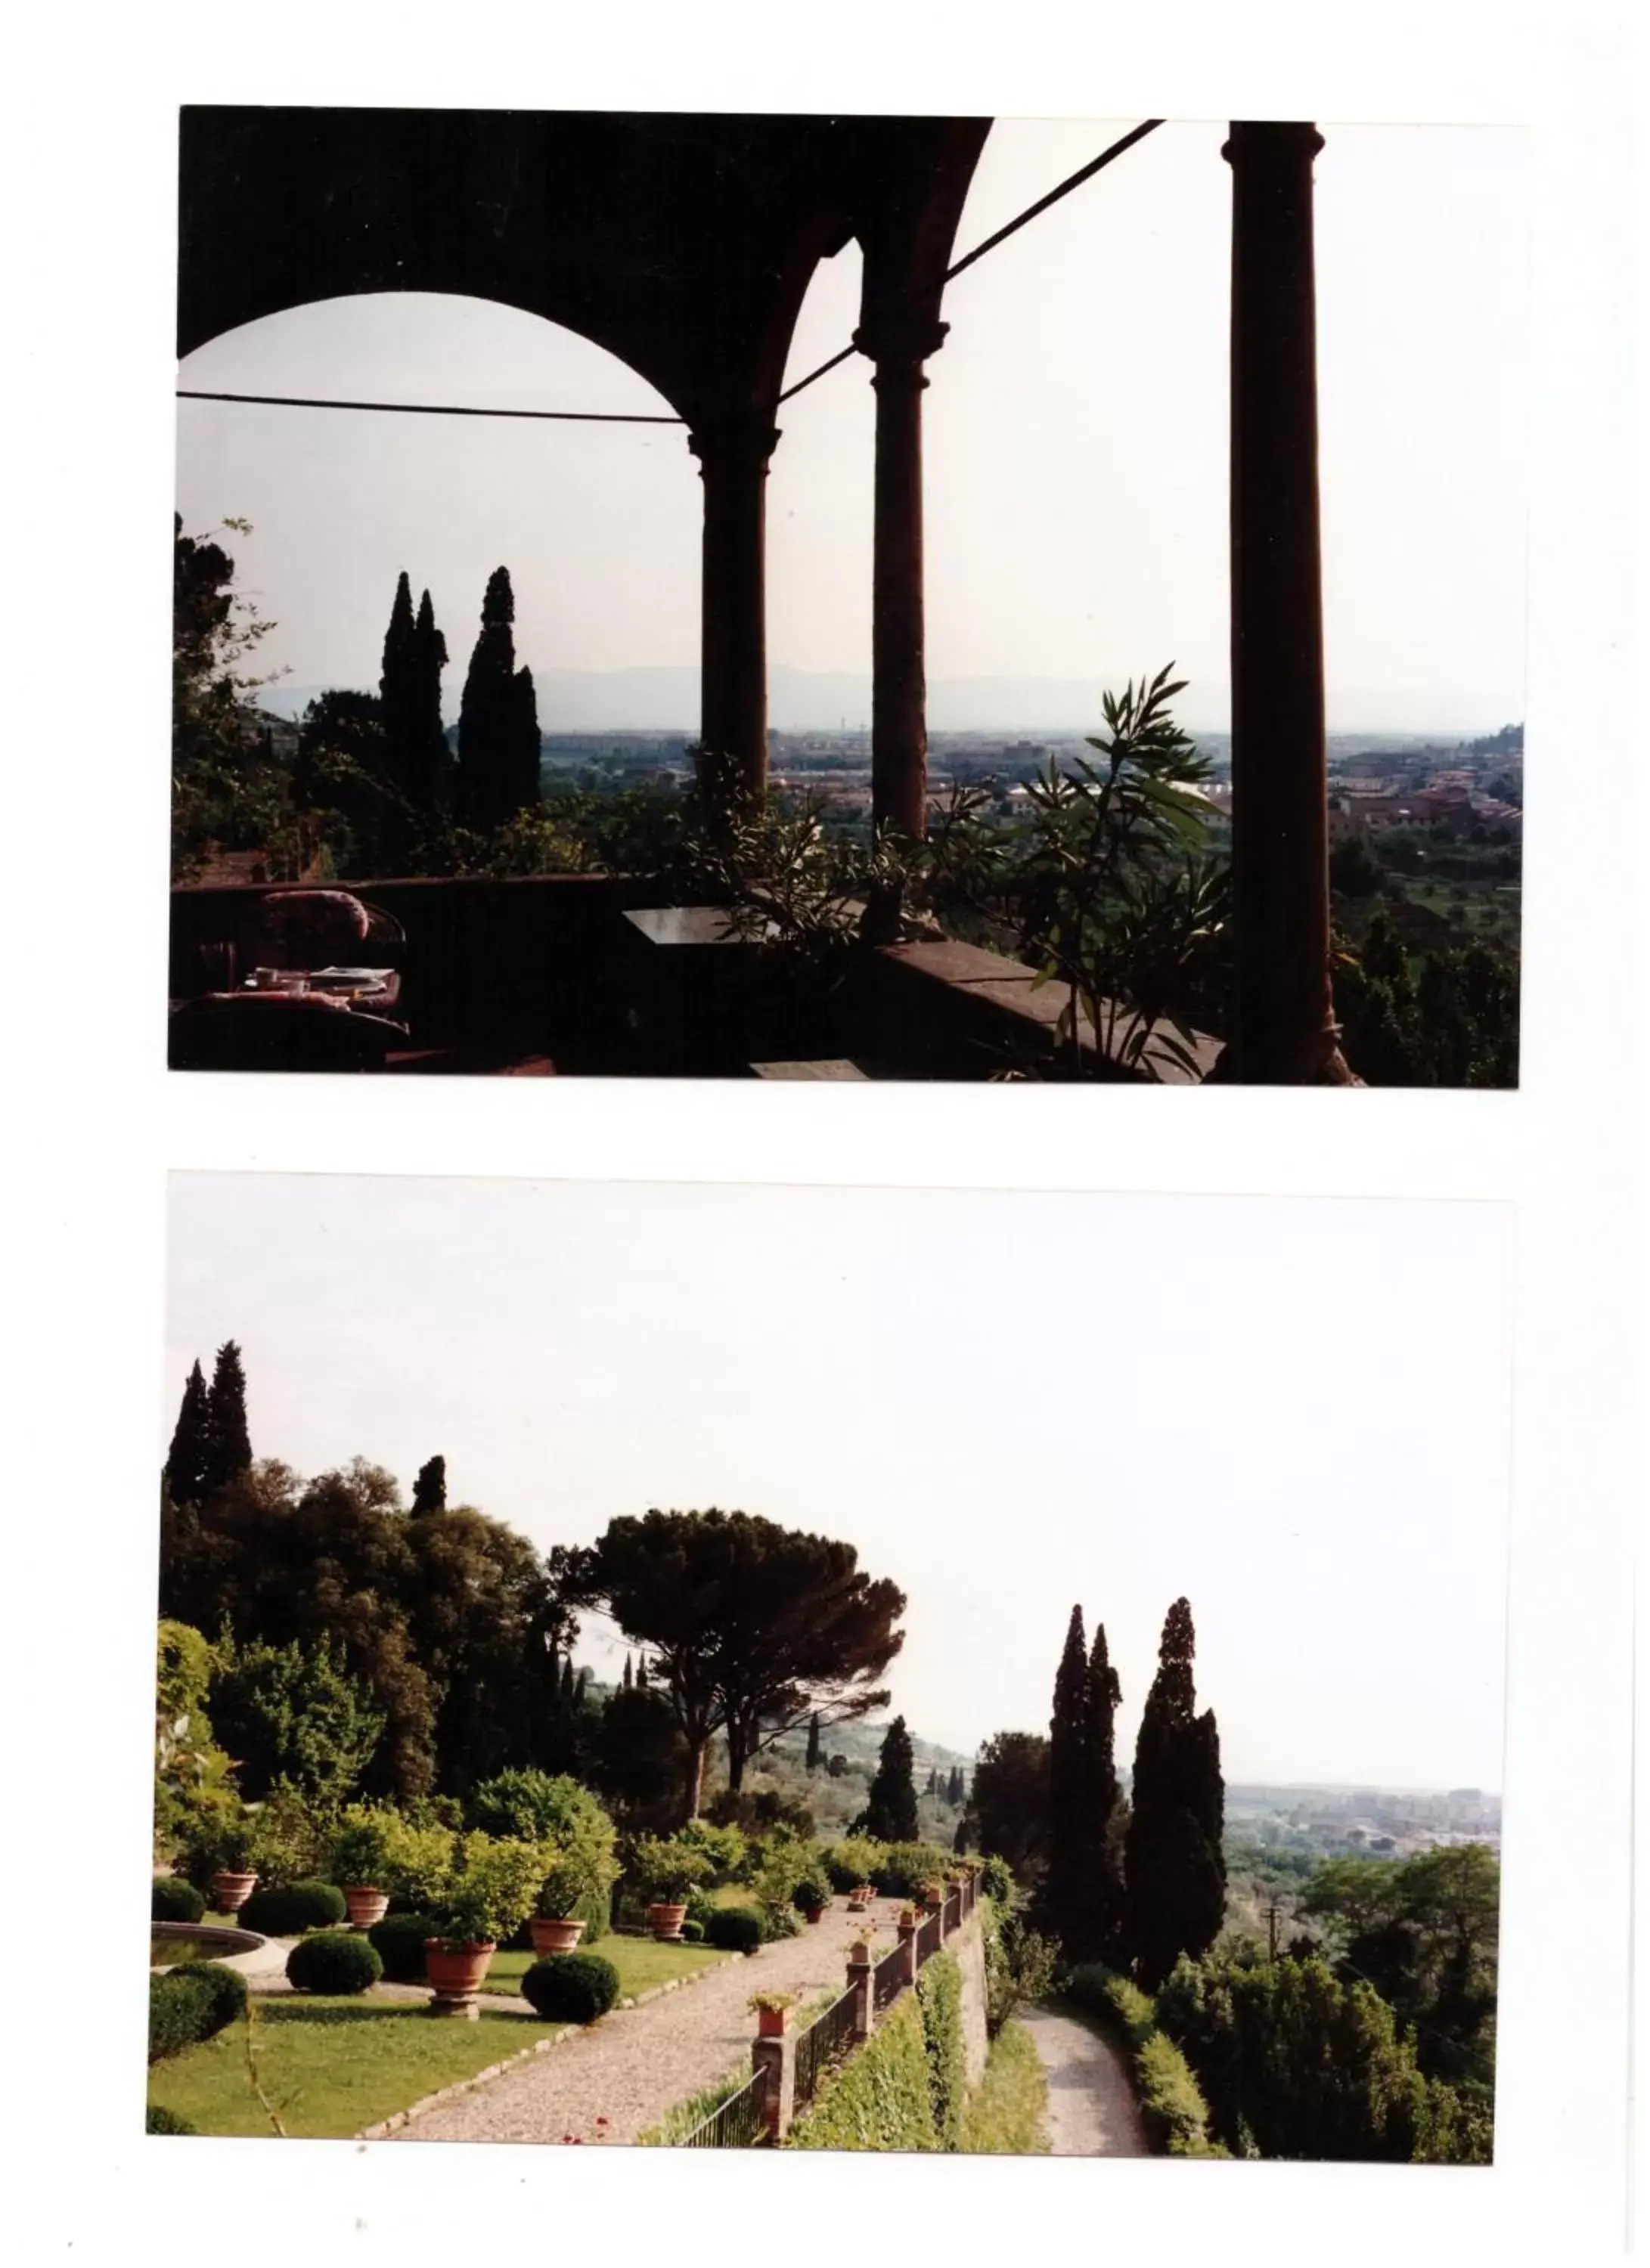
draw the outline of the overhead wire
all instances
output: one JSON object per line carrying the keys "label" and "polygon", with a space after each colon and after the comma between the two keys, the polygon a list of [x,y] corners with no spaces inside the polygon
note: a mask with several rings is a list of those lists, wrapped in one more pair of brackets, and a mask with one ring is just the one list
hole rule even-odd
{"label": "overhead wire", "polygon": [[[394,402],[254,394],[178,387],[177,399],[272,406],[342,409],[380,413],[519,418],[554,422],[612,423],[681,426],[688,422],[677,415],[590,412],[444,404]],[[943,287],[1089,180],[1160,126],[1165,122],[1150,118],[1131,130],[951,265],[940,279]],[[852,342],[777,396],[779,404],[790,400],[860,351]]]}

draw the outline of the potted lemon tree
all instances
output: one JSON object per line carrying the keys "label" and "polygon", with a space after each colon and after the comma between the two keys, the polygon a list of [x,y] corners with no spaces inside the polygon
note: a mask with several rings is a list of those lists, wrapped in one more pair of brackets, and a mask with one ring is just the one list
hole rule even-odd
{"label": "potted lemon tree", "polygon": [[439,1901],[441,1933],[425,1941],[426,1972],[433,1991],[431,2013],[474,2019],[479,2014],[475,1999],[498,1943],[519,1929],[532,1912],[546,1870],[543,1846],[474,1832],[460,1838],[455,1849],[454,1867]]}
{"label": "potted lemon tree", "polygon": [[711,1856],[694,1842],[675,1835],[668,1837],[644,1837],[636,1845],[632,1868],[647,1907],[648,1919],[654,1937],[660,1941],[680,1941],[688,1896],[692,1889],[703,1884],[714,1870]]}
{"label": "potted lemon tree", "polygon": [[330,1879],[337,1884],[344,1898],[350,1925],[359,1930],[368,1929],[383,1918],[387,1909],[394,1862],[395,1832],[401,1823],[394,1814],[381,1807],[350,1806],[332,1841],[329,1852]]}
{"label": "potted lemon tree", "polygon": [[550,1783],[545,1813],[549,1829],[544,1845],[549,1862],[530,1925],[533,1949],[541,1955],[575,1950],[586,1926],[586,1914],[602,1911],[619,1872],[613,1822],[599,1800],[573,1779],[564,1777]]}

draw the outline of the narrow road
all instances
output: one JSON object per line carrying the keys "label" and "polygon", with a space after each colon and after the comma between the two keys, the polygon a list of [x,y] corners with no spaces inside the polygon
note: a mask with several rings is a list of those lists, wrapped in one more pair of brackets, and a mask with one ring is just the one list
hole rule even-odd
{"label": "narrow road", "polygon": [[1045,2071],[1049,2088],[1047,2123],[1051,2154],[1113,2157],[1151,2155],[1140,2114],[1123,2058],[1109,2039],[1075,2017],[1043,2007],[1021,2007],[1016,2018],[1031,2033]]}
{"label": "narrow road", "polygon": [[[393,2140],[628,2143],[660,2121],[678,2102],[736,2069],[748,2070],[755,2021],[747,2004],[755,1991],[792,1992],[805,2001],[829,1989],[845,1990],[847,1948],[860,1931],[837,1898],[820,1921],[796,1938],[765,1946],[756,1957],[731,1960],[675,1992],[608,2016],[539,2057],[435,2108],[398,2130]],[[874,1955],[892,1950],[900,1900],[879,1900],[873,1911]]]}

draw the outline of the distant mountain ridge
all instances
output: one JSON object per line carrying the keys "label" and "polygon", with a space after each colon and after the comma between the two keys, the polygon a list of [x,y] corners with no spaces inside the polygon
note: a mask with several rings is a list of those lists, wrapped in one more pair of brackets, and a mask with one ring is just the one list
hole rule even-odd
{"label": "distant mountain ridge", "polygon": [[[601,671],[555,667],[534,670],[541,729],[547,733],[624,731],[697,733],[700,687],[697,666],[683,665]],[[1122,668],[1086,677],[991,676],[931,679],[927,696],[928,726],[937,733],[1084,733],[1100,731],[1101,688],[1120,687],[1131,671]],[[1502,719],[1478,706],[1396,688],[1351,688],[1330,700],[1331,732],[1454,738],[1492,730]],[[769,671],[770,726],[780,732],[828,732],[867,727],[872,712],[869,673],[810,671],[773,663]],[[1225,672],[1203,679],[1212,690],[1206,706],[1197,702],[1198,677],[1195,670],[1181,719],[1192,732],[1227,730]],[[324,688],[279,680],[259,692],[259,706],[293,718]]]}

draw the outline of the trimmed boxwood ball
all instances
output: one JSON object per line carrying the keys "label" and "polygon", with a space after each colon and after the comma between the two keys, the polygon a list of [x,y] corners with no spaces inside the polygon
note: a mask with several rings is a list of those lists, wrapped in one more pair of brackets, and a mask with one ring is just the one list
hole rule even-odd
{"label": "trimmed boxwood ball", "polygon": [[333,1885],[307,1879],[284,1887],[255,1889],[237,1917],[241,1926],[267,1936],[298,1936],[310,1929],[330,1929],[344,1920],[348,1906],[342,1892]]}
{"label": "trimmed boxwood ball", "polygon": [[217,1963],[194,1963],[152,1976],[150,1982],[149,2037],[148,2061],[152,2064],[210,2037],[244,2014],[248,1996],[245,1977]]}
{"label": "trimmed boxwood ball", "polygon": [[156,1877],[151,1885],[151,1919],[188,1924],[199,1923],[205,1912],[205,1901],[201,1892],[184,1878],[173,1875]]}
{"label": "trimmed boxwood ball", "polygon": [[717,1909],[706,1926],[706,1940],[716,1949],[751,1954],[762,1945],[767,1933],[764,1918],[759,1911],[750,1906]]}
{"label": "trimmed boxwood ball", "polygon": [[192,2121],[158,2103],[147,2106],[145,2120],[145,2132],[149,2134],[196,2134],[198,2130]]}
{"label": "trimmed boxwood ball", "polygon": [[705,1935],[704,1925],[697,1919],[687,1918],[681,1924],[681,1937],[682,1941],[696,1944],[703,1942]]}
{"label": "trimmed boxwood ball", "polygon": [[320,1931],[302,1939],[289,1954],[285,1972],[289,1983],[298,1991],[319,1994],[337,1995],[360,1993],[380,1980],[385,1970],[381,1958],[366,1937],[346,1931]]}
{"label": "trimmed boxwood ball", "polygon": [[426,1982],[425,1942],[440,1933],[438,1919],[427,1913],[412,1912],[387,1915],[366,1933],[367,1940],[381,1959],[384,1977],[392,1982],[417,1984]]}
{"label": "trimmed boxwood ball", "polygon": [[614,1964],[600,1955],[574,1953],[544,1956],[531,1965],[522,1977],[522,1994],[541,2016],[552,2021],[582,2024],[592,2022],[611,2009],[619,1994],[620,1977]]}

